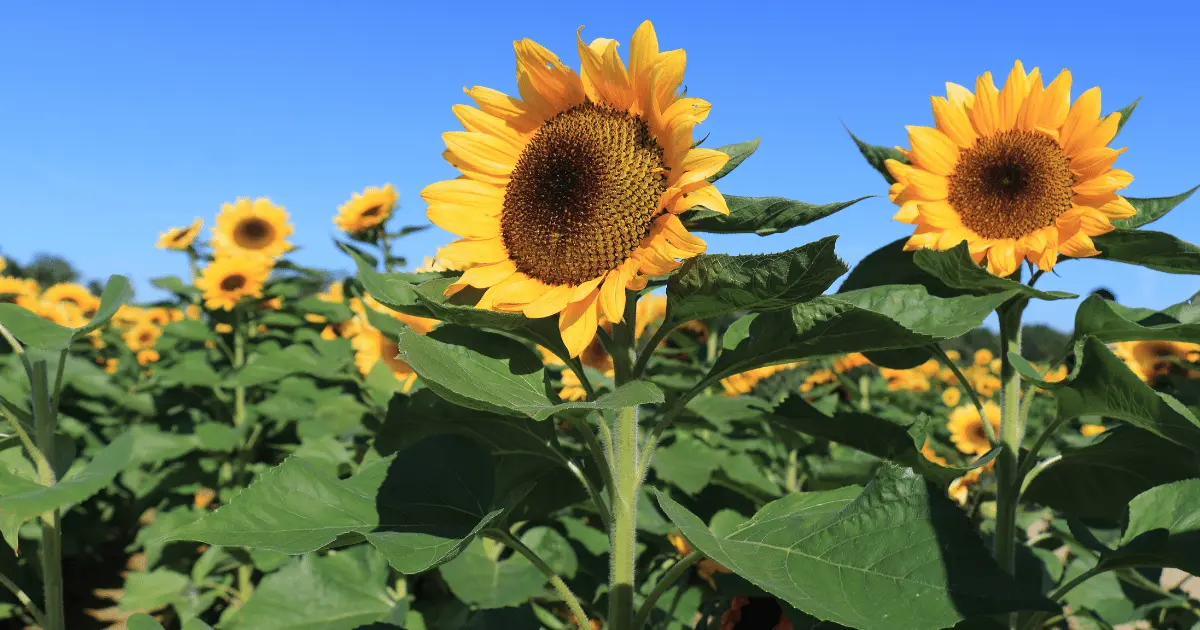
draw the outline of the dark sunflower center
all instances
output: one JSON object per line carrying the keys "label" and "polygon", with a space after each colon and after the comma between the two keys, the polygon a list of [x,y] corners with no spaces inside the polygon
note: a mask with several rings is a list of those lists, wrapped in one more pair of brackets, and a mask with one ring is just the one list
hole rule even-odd
{"label": "dark sunflower center", "polygon": [[235,274],[226,277],[221,281],[220,286],[222,291],[230,292],[242,289],[246,284],[246,279],[244,276]]}
{"label": "dark sunflower center", "polygon": [[382,205],[375,205],[361,212],[360,217],[374,217],[380,215],[382,209]]}
{"label": "dark sunflower center", "polygon": [[265,220],[255,217],[241,221],[234,230],[234,239],[239,246],[246,249],[262,249],[273,242],[275,230],[271,224]]}
{"label": "dark sunflower center", "polygon": [[667,188],[662,151],[643,119],[593,103],[584,103],[563,112],[543,125],[521,154],[506,189],[501,224],[504,245],[519,271],[551,285],[576,285],[593,279],[623,263],[649,233],[662,195]]}
{"label": "dark sunflower center", "polygon": [[979,139],[971,148],[962,152],[958,163],[948,178],[949,188],[948,201],[961,217],[964,225],[985,238],[1019,238],[1046,227],[1071,207],[1073,179],[1068,159],[1054,139],[1040,132],[1011,130]]}

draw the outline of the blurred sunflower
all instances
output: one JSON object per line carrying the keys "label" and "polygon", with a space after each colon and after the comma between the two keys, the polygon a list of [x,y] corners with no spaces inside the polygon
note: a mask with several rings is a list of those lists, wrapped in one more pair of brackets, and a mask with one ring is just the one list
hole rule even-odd
{"label": "blurred sunflower", "polygon": [[548,50],[528,39],[515,42],[520,100],[480,86],[467,91],[479,108],[460,105],[453,110],[467,131],[443,133],[448,149],[443,156],[465,176],[431,185],[422,191],[430,221],[463,238],[444,247],[439,256],[453,264],[470,267],[446,292],[452,293],[468,286],[486,289],[477,308],[525,313],[531,319],[557,315],[559,331],[572,357],[582,353],[595,336],[600,315],[612,322],[622,321],[627,289],[640,290],[649,278],[674,271],[680,260],[704,252],[706,244],[688,232],[676,215],[698,205],[727,214],[724,197],[706,180],[728,163],[729,156],[713,149],[693,148],[693,127],[708,116],[709,103],[679,94],[686,59],[683,50],[660,52],[651,22],[643,22],[632,36],[628,70],[618,54],[616,40],[596,39],[590,45],[577,38],[583,68],[578,75]]}
{"label": "blurred sunflower", "polygon": [[0,256],[0,273],[4,273],[3,272],[7,267],[7,260],[2,256]]}
{"label": "blurred sunflower", "polygon": [[801,393],[808,393],[818,386],[826,384],[837,382],[837,375],[832,370],[822,369],[809,374],[800,388]]}
{"label": "blurred sunflower", "polygon": [[262,287],[271,271],[271,264],[269,260],[256,255],[236,255],[232,256],[219,257],[203,269],[195,284],[203,293],[206,307],[211,310],[222,309],[228,311],[233,309],[243,297],[262,298]]}
{"label": "blurred sunflower", "polygon": [[725,395],[733,397],[751,393],[760,382],[778,373],[803,365],[803,362],[795,362],[757,368],[727,377],[720,381]]}
{"label": "blurred sunflower", "polygon": [[293,233],[293,226],[288,221],[289,215],[283,207],[273,204],[269,199],[260,197],[255,199],[239,198],[233,203],[225,203],[216,218],[216,224],[213,229],[214,247],[218,257],[240,254],[253,254],[275,259],[290,250],[291,246],[287,239]]}
{"label": "blurred sunflower", "polygon": [[1096,424],[1083,424],[1079,430],[1082,435],[1086,437],[1092,437],[1100,434],[1106,431],[1106,427],[1104,425]]}
{"label": "blurred sunflower", "polygon": [[1126,363],[1130,370],[1146,383],[1152,384],[1157,378],[1176,373],[1191,376],[1196,373],[1181,365],[1195,360],[1190,357],[1200,351],[1200,344],[1194,343],[1163,341],[1128,341],[1113,344],[1113,352]]}
{"label": "blurred sunflower", "polygon": [[86,288],[76,283],[60,283],[47,288],[42,294],[41,298],[48,303],[55,304],[68,303],[74,305],[85,317],[89,318],[94,315],[99,306],[100,300]]}
{"label": "blurred sunflower", "polygon": [[880,374],[887,382],[888,391],[927,392],[930,388],[929,380],[919,369],[898,369],[880,368]]}
{"label": "blurred sunflower", "polygon": [[199,234],[203,224],[203,219],[196,217],[191,225],[183,227],[175,227],[169,228],[166,232],[161,233],[155,247],[162,249],[181,250],[186,250],[191,247]]}
{"label": "blurred sunflower", "polygon": [[145,321],[136,325],[130,330],[123,335],[123,339],[130,350],[136,353],[144,350],[153,348],[162,334],[162,329],[149,321]]}
{"label": "blurred sunflower", "polygon": [[948,388],[942,392],[941,399],[946,406],[955,407],[961,401],[961,391],[957,388]]}
{"label": "blurred sunflower", "polygon": [[1122,117],[1117,112],[1102,118],[1100,88],[1087,90],[1070,104],[1071,74],[1065,69],[1045,88],[1039,68],[1028,74],[1017,60],[1002,90],[995,87],[990,71],[977,78],[975,93],[962,86],[947,82],[947,97],[931,97],[936,128],[908,126],[911,151],[900,150],[911,164],[888,159],[886,167],[895,180],[888,197],[901,207],[894,219],[917,226],[905,249],[948,249],[965,240],[976,263],[986,260],[988,271],[999,276],[1010,276],[1024,259],[1044,270],[1052,270],[1059,256],[1085,257],[1099,254],[1090,238],[1114,230],[1111,220],[1132,217],[1136,209],[1115,192],[1131,184],[1133,175],[1111,166],[1124,150],[1109,148]]}
{"label": "blurred sunflower", "polygon": [[31,279],[23,279],[4,276],[0,276],[0,303],[21,303],[25,301],[18,298],[34,299],[40,292],[40,287],[36,281]]}
{"label": "blurred sunflower", "polygon": [[152,363],[157,362],[160,358],[160,354],[155,350],[150,348],[141,350],[136,353],[136,359],[139,364],[144,367]]}
{"label": "blurred sunflower", "polygon": [[383,224],[391,215],[399,195],[391,184],[386,184],[383,188],[368,187],[361,193],[353,193],[351,199],[339,207],[338,213],[333,219],[334,224],[340,229],[348,233],[360,232]]}
{"label": "blurred sunflower", "polygon": [[920,450],[921,453],[926,460],[944,467],[948,466],[947,459],[937,454],[936,450],[932,446],[930,441],[927,437]]}
{"label": "blurred sunflower", "polygon": [[946,492],[954,501],[960,505],[966,504],[971,487],[978,485],[983,471],[979,468],[975,468],[970,470],[962,476],[951,481]]}
{"label": "blurred sunflower", "polygon": [[994,359],[994,354],[988,349],[984,348],[976,351],[973,358],[974,365],[979,366],[988,366]]}
{"label": "blurred sunflower", "polygon": [[[951,440],[959,451],[968,454],[983,454],[990,450],[991,446],[978,409],[973,405],[964,405],[954,409],[949,416],[949,421],[946,425],[951,434]],[[993,428],[993,433],[998,435],[1001,417],[1001,411],[999,405],[992,401],[988,401],[983,404],[984,411]]]}
{"label": "blurred sunflower", "polygon": [[[404,393],[410,391],[418,376],[404,360],[398,358],[399,350],[395,341],[370,324],[365,317],[358,316],[358,323],[351,337],[351,341],[355,354],[356,365],[362,375],[367,376],[380,360],[400,382]],[[426,334],[438,325],[438,320],[416,317],[388,310],[382,312],[403,322],[419,334]]]}
{"label": "blurred sunflower", "polygon": [[846,373],[863,366],[870,365],[871,361],[862,353],[854,353],[842,356],[834,360],[832,367],[836,373]]}

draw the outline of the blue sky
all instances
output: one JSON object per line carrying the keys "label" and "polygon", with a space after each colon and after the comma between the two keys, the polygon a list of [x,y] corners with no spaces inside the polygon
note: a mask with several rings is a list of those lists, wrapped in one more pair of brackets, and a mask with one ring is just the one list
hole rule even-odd
{"label": "blue sky", "polygon": [[[782,250],[830,234],[841,234],[839,253],[851,263],[912,229],[893,222],[884,181],[863,162],[842,129],[842,121],[868,142],[887,145],[906,143],[904,125],[931,125],[928,101],[948,80],[968,85],[985,69],[1004,77],[1015,58],[1050,75],[1065,67],[1074,73],[1074,94],[1100,84],[1106,111],[1146,97],[1116,143],[1130,148],[1117,164],[1137,176],[1127,194],[1146,197],[1175,194],[1200,183],[1195,38],[1196,11],[1175,3],[1090,3],[1076,8],[1036,2],[962,3],[942,7],[915,3],[734,3],[697,0],[688,3],[240,2],[2,3],[0,12],[0,251],[21,261],[42,250],[66,255],[91,276],[123,273],[139,280],[140,297],[153,297],[147,277],[187,273],[183,257],[153,248],[158,232],[200,216],[210,222],[221,203],[242,196],[268,196],[292,212],[299,262],[346,269],[348,263],[331,244],[333,212],[354,191],[391,181],[401,191],[400,223],[425,223],[421,187],[456,173],[441,160],[441,132],[458,128],[449,107],[466,100],[461,88],[476,84],[516,93],[511,40],[532,37],[576,67],[575,28],[585,24],[584,39],[605,36],[625,42],[642,19],[654,20],[662,47],[688,50],[688,93],[713,102],[712,114],[700,128],[711,147],[761,136],[762,148],[720,187],[731,194],[784,196],[818,203],[880,194],[817,224],[772,237],[709,237],[711,252],[747,253]],[[1129,305],[1163,307],[1200,291],[1200,279],[1096,261],[1066,264],[1041,287],[1079,292],[1106,285]],[[1200,243],[1200,195],[1155,226]],[[1027,318],[1069,328],[1075,304],[1062,302],[1032,306]],[[436,228],[401,243],[416,262],[452,237]]]}

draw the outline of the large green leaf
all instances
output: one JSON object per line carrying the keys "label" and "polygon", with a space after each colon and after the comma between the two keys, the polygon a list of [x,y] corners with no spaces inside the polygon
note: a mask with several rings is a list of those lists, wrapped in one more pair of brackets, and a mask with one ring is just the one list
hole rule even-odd
{"label": "large green leaf", "polygon": [[519,605],[545,591],[546,578],[530,561],[520,554],[514,554],[501,561],[487,551],[495,545],[489,541],[476,540],[457,557],[440,568],[440,573],[455,596],[472,606],[484,609],[502,608]]}
{"label": "large green leaf", "polygon": [[263,578],[248,601],[233,613],[221,627],[226,630],[349,630],[386,618],[395,604],[387,592],[388,580],[387,563],[375,552],[367,546],[360,546],[323,557],[308,555]]}
{"label": "large green leaf", "polygon": [[725,201],[730,213],[726,215],[700,206],[680,216],[684,224],[690,231],[717,233],[752,233],[763,236],[781,233],[796,227],[806,225],[833,214],[870,197],[866,196],[847,201],[824,204],[814,204],[778,197],[748,197],[725,195]]}
{"label": "large green leaf", "polygon": [[703,255],[689,260],[669,279],[667,290],[668,302],[667,325],[672,326],[686,321],[709,318],[744,311],[762,311],[782,309],[820,295],[848,268],[833,252],[837,237],[833,236],[777,254],[732,256],[723,254]]}
{"label": "large green leaf", "polygon": [[215,545],[248,547],[297,554],[317,551],[345,534],[360,534],[382,551],[394,568],[404,573],[416,573],[438,565],[456,555],[480,530],[501,514],[494,499],[494,469],[491,455],[483,445],[461,436],[435,436],[413,445],[395,456],[371,462],[353,477],[342,481],[295,456],[265,473],[223,507],[204,518],[165,535],[165,540],[197,540]]}
{"label": "large green leaf", "polygon": [[1091,444],[1064,452],[1059,460],[1036,476],[1023,495],[1025,499],[1083,518],[1100,519],[1116,522],[1123,520],[1130,502],[1134,497],[1158,485],[1192,477],[1200,477],[1200,460],[1189,450],[1141,429],[1131,426],[1119,426],[1102,434]]}
{"label": "large green leaf", "polygon": [[109,485],[130,459],[133,446],[133,435],[126,433],[105,447],[85,466],[69,474],[52,486],[33,485],[14,493],[6,493],[0,500],[0,519],[22,522],[55,509],[65,509],[82,502]]}
{"label": "large green leaf", "polygon": [[163,368],[156,369],[157,375],[164,383],[172,383],[184,386],[213,387],[219,386],[221,382],[221,376],[213,367],[205,352],[197,351],[178,354],[175,362]]}
{"label": "large green leaf", "polygon": [[329,356],[317,355],[312,348],[304,344],[293,344],[278,350],[268,350],[252,355],[249,361],[234,374],[226,379],[229,386],[241,386],[248,387],[276,381],[294,374],[307,374],[329,379],[335,379],[344,375],[345,368],[349,362],[349,356],[343,357],[341,361],[333,360]]}
{"label": "large green leaf", "polygon": [[1122,341],[1147,340],[1175,341],[1186,342],[1200,339],[1200,311],[1193,299],[1161,311],[1129,308],[1096,295],[1091,295],[1082,303],[1076,313],[1074,338],[1091,336],[1108,343]]}
{"label": "large green leaf", "polygon": [[965,515],[951,501],[929,487],[913,472],[888,465],[856,498],[852,487],[825,492],[794,493],[767,505],[747,523],[718,537],[701,520],[665,495],[659,494],[660,506],[694,546],[735,573],[799,609],[817,617],[864,630],[933,630],[948,627],[965,618],[1022,610],[1055,608],[1030,587],[1017,583],[996,565]]}
{"label": "large green leaf", "polygon": [[126,578],[123,588],[124,592],[119,603],[119,608],[123,610],[155,610],[172,604],[180,599],[192,584],[186,575],[164,568],[152,570],[130,573]]}
{"label": "large green leaf", "polygon": [[1155,391],[1137,377],[1101,341],[1089,336],[1077,346],[1077,356],[1081,366],[1069,385],[1055,390],[1059,419],[1069,420],[1086,415],[1100,415],[1124,421],[1200,453],[1200,424],[1192,412],[1172,397]]}
{"label": "large green leaf", "polygon": [[138,613],[129,617],[125,622],[125,626],[127,630],[163,630],[163,626],[156,621],[152,616],[144,613]]}
{"label": "large green leaf", "polygon": [[714,473],[721,467],[723,452],[713,448],[703,441],[686,433],[679,432],[672,443],[655,449],[653,463],[653,467],[659,479],[675,485],[689,495],[696,495],[707,487]]}
{"label": "large green leaf", "polygon": [[1143,567],[1172,567],[1195,575],[1200,573],[1200,478],[1192,478],[1152,488],[1134,498],[1129,504],[1129,522],[1116,551],[1103,554],[1098,568]]}
{"label": "large green leaf", "polygon": [[1101,253],[1097,258],[1136,265],[1167,273],[1195,275],[1200,274],[1200,247],[1167,233],[1144,230],[1119,229],[1093,238],[1094,245]]}
{"label": "large green leaf", "polygon": [[653,384],[643,381],[634,381],[600,397],[596,401],[555,404],[548,399],[542,361],[525,345],[508,337],[456,325],[445,325],[427,335],[420,335],[410,329],[401,330],[397,340],[401,356],[417,373],[425,384],[447,400],[464,407],[510,415],[523,415],[540,420],[567,409],[616,409],[635,405],[663,402],[663,394]]}
{"label": "large green leaf", "polygon": [[1182,193],[1170,197],[1144,198],[1125,197],[1136,210],[1136,214],[1129,218],[1116,220],[1112,223],[1119,228],[1134,229],[1152,223],[1160,218],[1188,199],[1200,186],[1196,186]]}
{"label": "large green leaf", "polygon": [[774,311],[758,315],[749,323],[748,336],[734,347],[721,354],[707,378],[708,382],[761,366],[824,355],[917,347],[959,336],[980,325],[995,308],[1014,295],[1011,291],[983,296],[966,295],[950,298],[934,297],[922,286],[901,285],[875,287],[819,297],[785,311]]}
{"label": "large green leaf", "polygon": [[79,338],[88,333],[101,327],[113,317],[122,305],[128,301],[133,295],[133,287],[127,278],[118,275],[114,275],[109,278],[101,294],[99,306],[89,322],[85,325],[75,330],[74,338]]}
{"label": "large green leaf", "polygon": [[925,249],[913,252],[913,264],[935,277],[947,286],[962,292],[978,295],[985,295],[1009,292],[1019,295],[1046,300],[1072,299],[1079,296],[1070,293],[1041,291],[1019,282],[991,274],[985,267],[978,264],[971,258],[967,244],[964,242],[948,250],[942,251]]}
{"label": "large green leaf", "polygon": [[893,159],[905,164],[910,163],[898,149],[868,144],[861,140],[846,127],[846,130],[863,156],[872,167],[883,176],[889,185],[895,183],[895,180],[888,171],[885,165],[886,160]]}
{"label": "large green leaf", "polygon": [[61,326],[43,318],[16,304],[0,303],[0,323],[26,347],[47,350],[60,350],[65,348],[70,344],[74,333],[72,329]]}
{"label": "large green leaf", "polygon": [[759,137],[748,141],[717,147],[716,150],[721,152],[727,154],[730,158],[724,167],[714,175],[708,178],[708,182],[714,182],[726,176],[736,168],[756,151],[761,141]]}

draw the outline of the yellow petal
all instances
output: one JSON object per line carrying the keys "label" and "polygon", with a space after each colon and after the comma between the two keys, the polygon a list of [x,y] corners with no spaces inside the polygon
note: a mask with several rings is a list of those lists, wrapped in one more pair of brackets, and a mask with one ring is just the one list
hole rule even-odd
{"label": "yellow petal", "polygon": [[960,215],[949,203],[942,201],[919,202],[920,222],[941,229],[950,229],[963,226]]}
{"label": "yellow petal", "polygon": [[1110,193],[1128,186],[1134,179],[1132,175],[1126,171],[1119,169],[1112,169],[1101,175],[1075,185],[1072,190],[1077,194],[1086,196]]}
{"label": "yellow petal", "polygon": [[1015,242],[1010,239],[1003,239],[994,244],[987,254],[988,266],[990,272],[994,275],[1005,277],[1010,275],[1016,271],[1020,259],[1015,252]]}
{"label": "yellow petal", "polygon": [[914,201],[903,202],[900,208],[893,217],[894,220],[904,223],[911,224],[917,221],[919,215],[918,202]]}
{"label": "yellow petal", "polygon": [[986,72],[976,80],[975,102],[971,109],[971,116],[975,128],[980,135],[986,136],[991,135],[1000,130],[1000,125],[997,98],[999,94],[995,86],[990,72]]}
{"label": "yellow petal", "polygon": [[428,186],[421,191],[420,196],[431,206],[448,206],[476,211],[482,214],[499,216],[503,211],[504,188],[483,182],[465,178],[459,178],[437,182]]}
{"label": "yellow petal", "polygon": [[729,211],[725,198],[714,185],[708,184],[686,193],[680,193],[675,196],[669,207],[669,211],[674,214],[681,213],[697,206],[702,206],[707,209],[721,214],[728,215]]}
{"label": "yellow petal", "polygon": [[1070,170],[1076,177],[1078,181],[1084,181],[1102,174],[1110,169],[1124,149],[1119,150],[1104,146],[1093,146],[1082,151],[1070,160]]}
{"label": "yellow petal", "polygon": [[922,168],[936,174],[945,176],[951,173],[959,158],[959,148],[948,136],[934,128],[914,126],[907,126],[912,151],[913,161]]}
{"label": "yellow petal", "polygon": [[1001,131],[1011,130],[1015,127],[1018,115],[1029,88],[1025,71],[1021,62],[1017,60],[1006,81],[1003,89],[999,95],[997,103],[997,128]]}
{"label": "yellow petal", "polygon": [[970,90],[965,87],[955,83],[947,82],[946,84],[947,98],[951,104],[963,107],[968,109],[974,106],[975,97]]}
{"label": "yellow petal", "polygon": [[1132,217],[1137,214],[1137,210],[1123,197],[1117,195],[1116,198],[1096,207],[1097,210],[1111,219],[1124,219]]}
{"label": "yellow petal", "polygon": [[464,208],[460,206],[441,205],[428,207],[427,212],[428,219],[436,225],[460,237],[479,240],[501,236],[501,229],[500,216],[483,214],[471,208]]}
{"label": "yellow petal", "polygon": [[[513,43],[517,58],[518,74],[525,73],[529,78],[529,84],[526,89],[530,88],[556,113],[583,102],[585,97],[584,87],[580,78],[576,73],[560,61],[558,57],[534,41],[526,39]],[[526,91],[521,89],[522,98],[529,101]]]}
{"label": "yellow petal", "polygon": [[1045,127],[1051,129],[1059,129],[1063,126],[1070,109],[1070,95],[1072,76],[1068,70],[1063,70],[1046,88],[1041,98],[1035,126]]}
{"label": "yellow petal", "polygon": [[458,263],[471,263],[482,264],[497,263],[508,259],[508,254],[501,237],[480,240],[460,240],[452,242],[441,249],[439,255],[444,259]]}
{"label": "yellow petal", "polygon": [[559,313],[568,305],[569,300],[575,288],[568,285],[550,286],[541,297],[524,307],[523,313],[526,317],[534,319],[545,317]]}
{"label": "yellow petal", "polygon": [[968,148],[973,145],[978,136],[973,127],[966,110],[960,105],[953,104],[943,97],[935,96],[930,98],[936,125],[938,129],[947,136],[960,148]]}
{"label": "yellow petal", "polygon": [[599,302],[601,310],[609,322],[616,323],[622,322],[626,299],[625,288],[619,269],[608,273],[600,288],[599,295]]}
{"label": "yellow petal", "polygon": [[452,105],[452,110],[467,131],[484,133],[504,140],[512,144],[518,154],[525,143],[521,134],[505,120],[468,105],[460,104]]}
{"label": "yellow petal", "polygon": [[1083,148],[1082,144],[1093,132],[1097,126],[1101,110],[1101,95],[1099,87],[1094,87],[1081,94],[1071,108],[1062,127],[1060,135],[1060,144],[1068,156],[1073,156],[1077,150]]}
{"label": "yellow petal", "polygon": [[528,131],[528,127],[535,124],[529,108],[520,100],[493,89],[480,86],[463,89],[479,107],[483,111],[506,121],[510,124],[523,131]]}
{"label": "yellow petal", "polygon": [[515,274],[507,280],[494,286],[488,291],[490,301],[500,310],[521,310],[525,306],[540,299],[547,292],[548,288],[544,283],[539,280],[519,274]]}
{"label": "yellow petal", "polygon": [[683,80],[686,64],[686,53],[682,49],[661,52],[651,74],[654,105],[659,111],[665,110],[675,99]]}
{"label": "yellow petal", "polygon": [[449,151],[466,166],[492,176],[508,176],[512,171],[520,154],[519,150],[509,143],[495,137],[480,132],[444,132],[442,136]]}
{"label": "yellow petal", "polygon": [[1082,232],[1078,232],[1068,240],[1062,243],[1059,249],[1061,254],[1077,258],[1087,257],[1099,255],[1100,252],[1096,249],[1090,237]]}
{"label": "yellow petal", "polygon": [[645,95],[647,100],[639,104],[642,111],[647,111],[652,105],[648,100],[651,91],[652,71],[658,57],[658,43],[655,30],[650,20],[645,20],[635,31],[630,41],[629,72],[632,91],[639,98]]}
{"label": "yellow petal", "polygon": [[698,184],[720,171],[730,159],[729,155],[717,150],[697,147],[689,150],[683,159],[681,166],[683,172],[674,184],[678,188],[686,190],[689,185]]}
{"label": "yellow petal", "polygon": [[946,199],[948,195],[948,183],[946,177],[888,159],[885,163],[890,173],[898,179],[905,179],[908,185],[905,190],[909,198],[933,201]]}
{"label": "yellow petal", "polygon": [[570,301],[575,302],[584,299],[585,296],[594,292],[603,280],[605,276],[601,276],[585,282],[575,287],[572,293]]}
{"label": "yellow petal", "polygon": [[456,283],[467,285],[479,288],[488,288],[505,280],[516,273],[516,264],[510,260],[505,260],[501,262],[491,264],[474,266],[467,269]]}
{"label": "yellow petal", "polygon": [[676,215],[667,214],[655,220],[655,226],[661,229],[671,244],[689,254],[696,255],[704,253],[707,247],[705,241],[689,232]]}
{"label": "yellow petal", "polygon": [[558,326],[564,343],[570,357],[576,357],[585,350],[595,337],[598,321],[596,303],[599,294],[593,290],[587,297],[570,304],[560,313]]}
{"label": "yellow petal", "polygon": [[1018,112],[1015,127],[1020,130],[1031,131],[1036,129],[1038,122],[1037,117],[1040,111],[1042,99],[1045,92],[1039,68],[1035,67],[1030,73],[1026,81],[1027,92]]}

